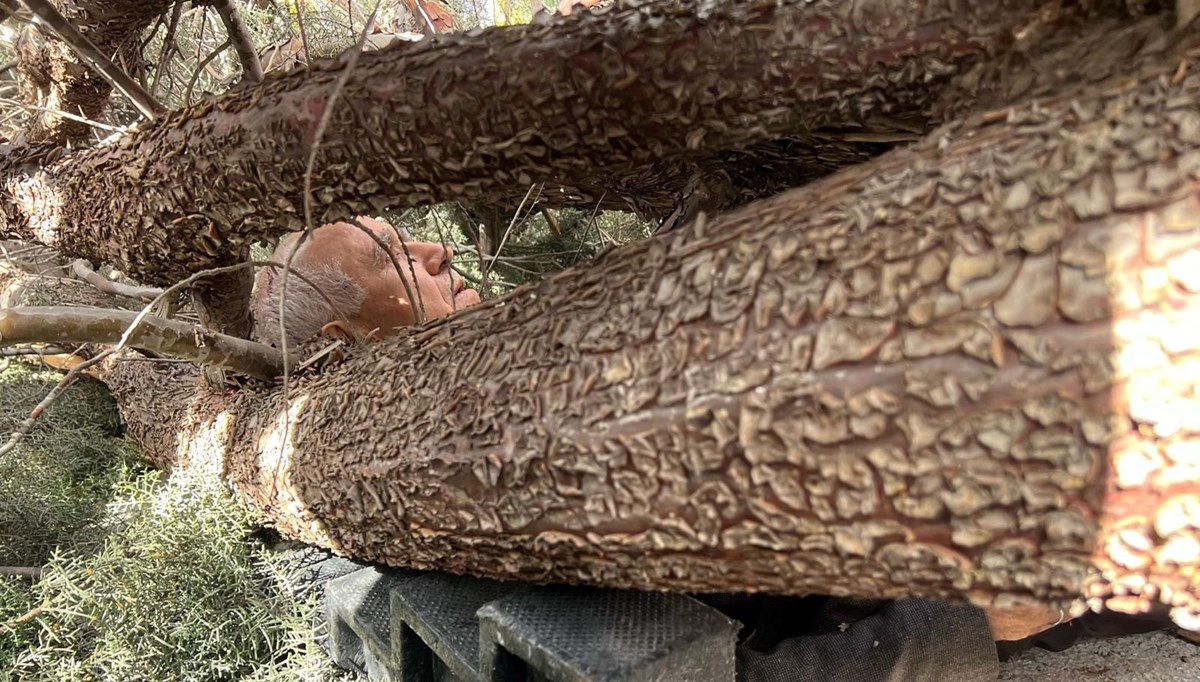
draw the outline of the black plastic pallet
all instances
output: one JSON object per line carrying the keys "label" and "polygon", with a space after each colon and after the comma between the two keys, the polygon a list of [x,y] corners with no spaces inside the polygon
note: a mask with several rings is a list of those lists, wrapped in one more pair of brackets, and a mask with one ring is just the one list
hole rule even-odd
{"label": "black plastic pallet", "polygon": [[408,682],[528,682],[537,681],[608,682],[628,681],[731,682],[734,678],[736,623],[714,609],[684,595],[562,586],[534,586],[439,573],[368,567],[328,580],[325,586],[329,652],[339,666],[363,674],[370,680]]}

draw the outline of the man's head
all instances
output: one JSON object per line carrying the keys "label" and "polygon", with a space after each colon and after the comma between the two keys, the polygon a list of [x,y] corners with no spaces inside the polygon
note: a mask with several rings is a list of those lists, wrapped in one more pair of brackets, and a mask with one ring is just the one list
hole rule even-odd
{"label": "man's head", "polygon": [[[336,338],[384,337],[398,328],[416,323],[418,309],[425,320],[437,318],[479,302],[478,292],[464,287],[463,280],[450,269],[452,250],[434,243],[403,241],[399,230],[382,221],[361,217],[356,220],[372,234],[353,224],[340,221],[314,229],[292,260],[292,271],[305,276],[331,299],[337,310],[336,314],[316,291],[297,277],[288,277],[286,300],[282,300],[284,321],[289,346],[322,332]],[[256,340],[278,346],[283,271],[268,267],[257,273],[252,302]],[[300,234],[292,234],[280,241],[271,259],[283,265],[296,247]],[[404,280],[397,272],[392,257],[400,264]]]}

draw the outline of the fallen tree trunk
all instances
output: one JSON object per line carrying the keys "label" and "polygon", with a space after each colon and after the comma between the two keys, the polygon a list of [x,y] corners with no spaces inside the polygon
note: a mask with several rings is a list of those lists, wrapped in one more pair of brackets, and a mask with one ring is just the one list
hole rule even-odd
{"label": "fallen tree trunk", "polygon": [[[341,90],[318,154],[312,183],[316,222],[444,199],[499,203],[518,186],[549,179],[573,203],[601,196],[603,186],[629,187],[618,178],[638,175],[648,187],[661,180],[645,171],[672,155],[679,161],[832,126],[894,130],[896,118],[926,118],[950,76],[1009,40],[1011,28],[1043,5],[1032,0],[921,3],[916,13],[908,0],[815,3],[763,1],[750,3],[655,2],[608,14],[550,21],[547,25],[502,27],[364,54]],[[8,158],[0,204],[0,235],[45,242],[72,256],[117,263],[129,274],[149,284],[169,283],[206,267],[228,264],[252,241],[302,226],[305,169],[315,132],[345,65],[335,64],[268,80],[160,119],[113,144],[78,153],[30,174],[19,166],[44,161],[35,154]],[[547,62],[545,71],[511,68],[535,60]]]}
{"label": "fallen tree trunk", "polygon": [[295,382],[288,401],[279,390],[245,390],[233,396],[195,395],[182,422],[157,406],[165,381],[118,364],[111,381],[133,433],[176,433],[179,441],[159,458],[215,461],[240,496],[286,534],[362,559],[496,577],[666,589],[968,598],[980,604],[1085,599],[1129,612],[1166,601],[1179,623],[1200,627],[1200,433],[1200,278],[1200,74],[1194,40],[1119,79],[945,126],[920,143],[726,216],[605,254],[595,263],[380,344],[357,349],[341,363]]}

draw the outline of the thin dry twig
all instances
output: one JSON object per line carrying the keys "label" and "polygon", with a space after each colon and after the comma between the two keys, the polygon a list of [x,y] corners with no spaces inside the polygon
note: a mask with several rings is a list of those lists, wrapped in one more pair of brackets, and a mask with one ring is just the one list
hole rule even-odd
{"label": "thin dry twig", "polygon": [[33,355],[41,356],[52,355],[61,355],[68,354],[71,352],[55,346],[39,347],[24,346],[20,347],[0,348],[0,357],[17,357]]}
{"label": "thin dry twig", "polygon": [[[305,60],[307,64],[310,55],[308,38],[307,36],[306,23],[300,3],[300,0],[295,0],[294,4],[296,12],[296,19],[305,56]],[[377,3],[376,9],[379,7]]]}
{"label": "thin dry twig", "polygon": [[0,635],[13,630],[19,626],[35,618],[51,606],[52,601],[48,599],[40,605],[20,616],[4,623],[0,623]]}
{"label": "thin dry twig", "polygon": [[147,119],[154,120],[167,110],[127,74],[102,52],[67,19],[58,10],[49,0],[25,0],[26,5],[50,31],[70,47],[77,56],[88,66],[99,74],[126,97]]}
{"label": "thin dry twig", "polygon": [[[303,179],[303,203],[305,231],[289,254],[284,268],[280,292],[280,306],[282,310],[286,302],[288,278],[292,262],[297,252],[314,229],[312,211],[312,176],[318,151],[336,102],[356,65],[379,8],[381,0],[377,0],[343,71],[335,82],[329,99],[316,128]],[[290,372],[285,321],[280,314],[279,327],[281,346],[284,355],[283,370],[283,433],[288,433],[290,417]],[[296,0],[297,19],[299,24],[306,57],[309,52],[299,0]],[[280,439],[280,455],[284,454],[287,439]]]}
{"label": "thin dry twig", "polygon": [[264,76],[262,67],[252,39],[248,30],[237,11],[232,0],[214,0],[213,5],[224,25],[242,66],[244,78],[255,83],[261,82]]}
{"label": "thin dry twig", "polygon": [[[416,313],[414,316],[414,324],[422,324],[425,320],[425,308],[422,294],[419,286],[416,290],[417,296],[417,305],[414,309]],[[400,240],[400,246],[404,253],[410,268],[410,272],[413,278],[414,286],[416,280],[414,260],[407,244],[404,240]],[[410,296],[410,304],[412,300],[407,284],[405,284],[406,293]]]}
{"label": "thin dry twig", "polygon": [[167,27],[167,31],[163,39],[162,47],[150,87],[150,91],[152,95],[157,91],[161,76],[173,53],[178,52],[178,46],[175,39],[177,30],[184,4],[183,2],[176,2],[172,11],[172,15]]}
{"label": "thin dry twig", "polygon": [[[606,196],[606,192],[604,192],[595,205],[589,219],[587,230],[596,225],[598,234],[601,238],[602,243],[603,241],[603,237],[596,222],[596,218],[602,204]],[[581,253],[584,245],[583,239],[582,239],[576,252],[576,257]]]}
{"label": "thin dry twig", "polygon": [[88,262],[78,258],[71,264],[72,272],[77,276],[90,284],[101,292],[140,300],[146,303],[162,294],[162,288],[129,285],[111,280],[92,269]]}
{"label": "thin dry twig", "polygon": [[1176,0],[1176,13],[1177,27],[1181,28],[1189,24],[1200,12],[1200,0]]}
{"label": "thin dry twig", "polygon": [[411,3],[413,7],[415,7],[427,30],[427,35],[431,36],[436,34],[436,28],[431,18],[428,13],[419,1]]}
{"label": "thin dry twig", "polygon": [[[487,284],[490,272],[494,265],[514,226],[517,222],[525,205],[533,191],[535,184],[530,186],[505,230],[500,242],[490,256],[487,266],[485,268],[481,258],[480,262],[481,278],[482,282],[481,286],[486,286]],[[541,187],[545,187],[543,182],[539,187],[538,197],[534,199],[531,209],[536,206],[541,193]]]}
{"label": "thin dry twig", "polygon": [[0,447],[0,457],[5,456],[22,442],[43,412],[70,386],[88,369],[98,363],[105,356],[103,354],[82,363],[71,369],[18,426],[4,445]]}
{"label": "thin dry twig", "polygon": [[33,105],[11,98],[0,98],[0,104],[21,108],[25,110],[43,112],[52,114],[87,125],[95,129],[118,133],[127,132],[127,127],[114,126],[100,122],[56,108]]}
{"label": "thin dry twig", "polygon": [[[389,257],[411,304],[413,300],[413,292],[404,276],[402,267],[394,253],[381,238],[355,218],[350,218],[348,221],[370,237]],[[410,255],[408,261],[415,287],[415,268]],[[420,300],[421,316],[422,318],[424,310],[423,300]],[[408,255],[403,239],[398,240]],[[393,227],[396,234],[399,238],[401,233]],[[420,290],[416,289],[419,298]]]}
{"label": "thin dry twig", "polygon": [[204,69],[223,52],[232,45],[231,40],[227,38],[224,42],[219,45],[214,51],[204,58],[197,67],[189,81],[185,94],[184,100],[185,106],[190,106],[192,94],[196,83]]}
{"label": "thin dry twig", "polygon": [[[441,222],[436,211],[430,211],[434,218],[434,222],[438,232],[439,242],[443,249],[448,251],[450,248]],[[449,298],[453,311],[457,311],[457,298],[455,294],[453,278],[451,277],[447,281]],[[462,270],[454,265],[452,259],[449,266],[453,271],[463,275]]]}
{"label": "thin dry twig", "polygon": [[[292,261],[302,245],[313,229],[312,177],[316,161],[316,157],[336,104],[345,85],[355,68],[367,36],[372,28],[381,0],[376,0],[373,10],[365,24],[357,42],[350,54],[345,68],[334,84],[327,103],[315,130],[311,149],[307,160],[303,181],[303,204],[305,231],[289,254],[282,277],[280,293],[281,310],[286,301],[288,278]],[[289,373],[286,328],[281,314],[279,324],[281,347],[284,356],[283,395],[285,406],[289,399]],[[298,0],[296,6],[298,19],[302,15]],[[303,37],[303,21],[300,25]],[[305,49],[307,54],[307,44],[305,40]],[[285,415],[285,432],[287,427]]]}

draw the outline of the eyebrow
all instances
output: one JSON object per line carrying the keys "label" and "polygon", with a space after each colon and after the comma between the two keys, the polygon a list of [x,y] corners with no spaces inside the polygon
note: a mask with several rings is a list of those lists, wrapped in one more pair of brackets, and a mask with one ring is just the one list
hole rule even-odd
{"label": "eyebrow", "polygon": [[379,244],[373,242],[372,247],[373,260],[381,267],[393,265],[387,251],[391,251],[394,234],[391,229],[386,229],[379,233],[375,233],[386,248],[380,248]]}

